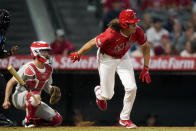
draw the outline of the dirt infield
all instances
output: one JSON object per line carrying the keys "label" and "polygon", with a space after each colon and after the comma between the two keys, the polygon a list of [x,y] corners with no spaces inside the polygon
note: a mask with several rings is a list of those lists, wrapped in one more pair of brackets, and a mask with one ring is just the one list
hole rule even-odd
{"label": "dirt infield", "polygon": [[[37,131],[57,131],[55,130],[60,131],[125,131],[130,130],[123,127],[109,127],[105,126],[107,127],[101,127],[89,126],[87,127],[45,127],[27,128],[29,129],[22,127],[0,127],[0,131],[24,131],[28,130]],[[139,127],[136,129],[131,129],[131,131],[196,131],[196,127]]]}
{"label": "dirt infield", "polygon": [[[15,131],[23,131],[27,130],[38,131],[56,131],[54,130],[61,131],[125,131],[129,130],[123,127],[97,127],[91,126],[93,127],[45,127],[27,128],[29,129],[22,127],[0,127],[0,131],[6,131],[4,130]],[[131,131],[196,131],[196,127],[139,127],[136,129],[131,129]]]}

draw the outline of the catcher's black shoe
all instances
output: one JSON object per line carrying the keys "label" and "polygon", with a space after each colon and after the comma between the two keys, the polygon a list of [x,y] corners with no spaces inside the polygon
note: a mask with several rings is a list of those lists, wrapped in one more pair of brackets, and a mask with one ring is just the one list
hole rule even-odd
{"label": "catcher's black shoe", "polygon": [[24,126],[26,128],[32,128],[37,126],[35,124],[32,120],[29,122],[28,123],[26,117],[22,122],[22,126]]}
{"label": "catcher's black shoe", "polygon": [[32,128],[36,126],[33,122],[28,122],[30,123],[25,123],[24,127],[25,125],[25,128]]}

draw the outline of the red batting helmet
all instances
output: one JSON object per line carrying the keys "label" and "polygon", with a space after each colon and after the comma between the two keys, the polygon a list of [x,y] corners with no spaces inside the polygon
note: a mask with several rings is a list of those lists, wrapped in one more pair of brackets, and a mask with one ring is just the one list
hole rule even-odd
{"label": "red batting helmet", "polygon": [[132,10],[131,9],[127,9],[122,11],[121,12],[119,16],[119,20],[121,27],[125,29],[126,28],[128,28],[128,24],[126,23],[136,23],[140,21],[141,20],[136,17],[136,13]]}
{"label": "red batting helmet", "polygon": [[49,58],[47,58],[42,55],[41,56],[40,50],[50,50],[51,49],[49,44],[43,41],[36,41],[32,43],[30,48],[31,54],[34,58],[36,58],[44,63],[46,63]]}

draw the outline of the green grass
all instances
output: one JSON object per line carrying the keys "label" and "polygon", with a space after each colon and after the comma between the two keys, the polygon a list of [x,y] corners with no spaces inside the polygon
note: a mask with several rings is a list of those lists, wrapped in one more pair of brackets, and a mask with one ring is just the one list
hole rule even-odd
{"label": "green grass", "polygon": [[127,130],[136,131],[196,131],[196,127],[140,127],[136,129],[127,129],[123,127],[95,127],[91,126],[89,127],[49,127],[33,128],[27,128],[29,129],[22,127],[10,127],[8,128],[4,127],[0,127],[0,131],[129,131]]}

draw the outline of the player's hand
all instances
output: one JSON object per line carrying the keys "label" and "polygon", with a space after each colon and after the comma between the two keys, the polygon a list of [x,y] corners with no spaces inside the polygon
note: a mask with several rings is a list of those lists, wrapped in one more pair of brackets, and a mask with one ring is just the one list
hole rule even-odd
{"label": "player's hand", "polygon": [[70,54],[70,58],[72,61],[73,62],[77,61],[75,60],[79,61],[80,59],[80,57],[77,52],[74,52]]}
{"label": "player's hand", "polygon": [[4,109],[8,109],[11,105],[12,104],[8,101],[4,101],[3,105],[2,105]]}
{"label": "player's hand", "polygon": [[143,79],[142,80],[143,83],[144,81],[145,80],[147,84],[151,83],[151,78],[149,74],[149,70],[148,66],[144,66],[144,67],[139,76],[139,79]]}
{"label": "player's hand", "polygon": [[15,53],[18,51],[19,47],[17,46],[12,46],[10,50],[11,55],[17,54]]}

